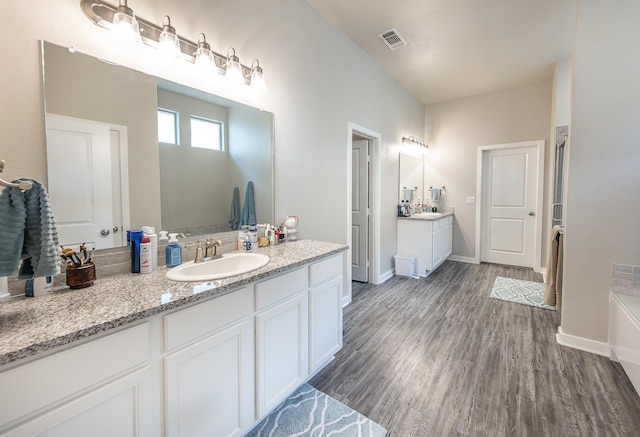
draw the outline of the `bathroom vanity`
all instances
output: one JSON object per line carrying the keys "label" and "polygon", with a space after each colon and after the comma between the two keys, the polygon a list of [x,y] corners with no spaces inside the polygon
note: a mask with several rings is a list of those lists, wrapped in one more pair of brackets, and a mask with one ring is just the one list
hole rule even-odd
{"label": "bathroom vanity", "polygon": [[18,298],[0,305],[0,409],[0,436],[56,435],[133,436],[191,436],[195,435],[232,436],[241,435],[331,360],[342,344],[343,258],[347,245],[301,240],[258,250],[270,257],[269,263],[255,271],[233,277],[203,283],[170,281],[165,278],[166,268],[144,275],[127,274],[98,279],[93,287],[75,291],[63,290],[35,299]]}
{"label": "bathroom vanity", "polygon": [[410,217],[397,217],[397,253],[416,258],[416,274],[422,277],[427,277],[451,255],[452,251],[453,221],[453,212],[436,213],[416,214]]}

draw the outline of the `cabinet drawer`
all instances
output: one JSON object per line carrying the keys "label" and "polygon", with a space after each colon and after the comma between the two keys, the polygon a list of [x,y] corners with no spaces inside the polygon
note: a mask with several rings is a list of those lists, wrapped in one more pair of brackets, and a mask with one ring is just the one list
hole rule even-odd
{"label": "cabinet drawer", "polygon": [[50,356],[36,360],[13,369],[0,373],[0,385],[2,392],[11,394],[11,396],[0,396],[0,410],[2,414],[1,426],[48,405],[95,385],[129,369],[144,363],[149,359],[149,326],[147,322],[139,325],[66,350]]}
{"label": "cabinet drawer", "polygon": [[206,302],[197,304],[189,308],[164,316],[165,342],[165,349],[170,350],[205,335],[213,332],[247,315],[250,307],[250,303],[248,290],[246,287],[222,296],[214,298]]}
{"label": "cabinet drawer", "polygon": [[310,286],[312,287],[334,277],[342,274],[342,255],[338,255],[315,263],[310,266]]}
{"label": "cabinet drawer", "polygon": [[307,268],[304,267],[282,275],[260,282],[255,285],[255,296],[256,310],[260,310],[289,297],[308,288],[308,281]]}

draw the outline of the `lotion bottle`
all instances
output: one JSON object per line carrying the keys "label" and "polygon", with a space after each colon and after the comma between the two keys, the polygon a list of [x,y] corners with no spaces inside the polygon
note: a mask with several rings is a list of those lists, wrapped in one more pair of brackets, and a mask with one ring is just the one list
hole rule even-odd
{"label": "lotion bottle", "polygon": [[158,244],[158,237],[155,232],[155,228],[151,226],[143,226],[142,228],[145,236],[149,237],[151,246],[150,250],[151,258],[151,270],[153,271],[157,270],[157,265],[158,258],[157,260]]}
{"label": "lotion bottle", "polygon": [[140,248],[140,273],[150,273],[153,271],[152,258],[152,245],[151,240],[148,235],[144,235],[141,241]]}
{"label": "lotion bottle", "polygon": [[182,263],[182,249],[178,242],[177,237],[177,233],[170,233],[169,236],[169,243],[166,247],[165,251],[166,259],[166,263],[167,267],[174,267]]}

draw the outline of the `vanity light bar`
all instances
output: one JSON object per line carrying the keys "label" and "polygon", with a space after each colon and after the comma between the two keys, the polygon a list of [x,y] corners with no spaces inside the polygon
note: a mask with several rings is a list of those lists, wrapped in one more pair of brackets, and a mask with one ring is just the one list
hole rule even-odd
{"label": "vanity light bar", "polygon": [[[109,30],[111,29],[114,15],[118,11],[118,7],[105,2],[101,0],[81,0],[81,7],[84,13],[94,24]],[[142,41],[146,44],[154,48],[158,47],[160,36],[163,30],[163,26],[155,24],[137,15],[135,15],[139,28]],[[183,58],[190,62],[195,63],[195,56],[199,47],[198,43],[192,41],[177,34],[177,36]],[[219,74],[224,75],[226,70],[227,57],[212,50],[210,51],[213,56],[214,62]],[[244,65],[239,64],[241,68],[243,77],[245,84],[250,84],[252,69]]]}
{"label": "vanity light bar", "polygon": [[417,139],[412,136],[408,137],[402,137],[402,143],[404,144],[417,145],[428,149],[428,145],[420,140]]}

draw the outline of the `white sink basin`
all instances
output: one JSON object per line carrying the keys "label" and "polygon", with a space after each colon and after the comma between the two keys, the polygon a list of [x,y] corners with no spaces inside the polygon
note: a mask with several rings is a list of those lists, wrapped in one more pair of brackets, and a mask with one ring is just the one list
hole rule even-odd
{"label": "white sink basin", "polygon": [[220,258],[199,263],[189,262],[170,269],[166,274],[167,279],[178,281],[204,281],[224,278],[249,272],[257,269],[265,265],[269,262],[269,256],[258,253],[233,253],[225,254]]}
{"label": "white sink basin", "polygon": [[442,217],[443,215],[442,213],[434,212],[424,212],[422,213],[414,214],[413,217],[420,218],[430,219],[434,219]]}

